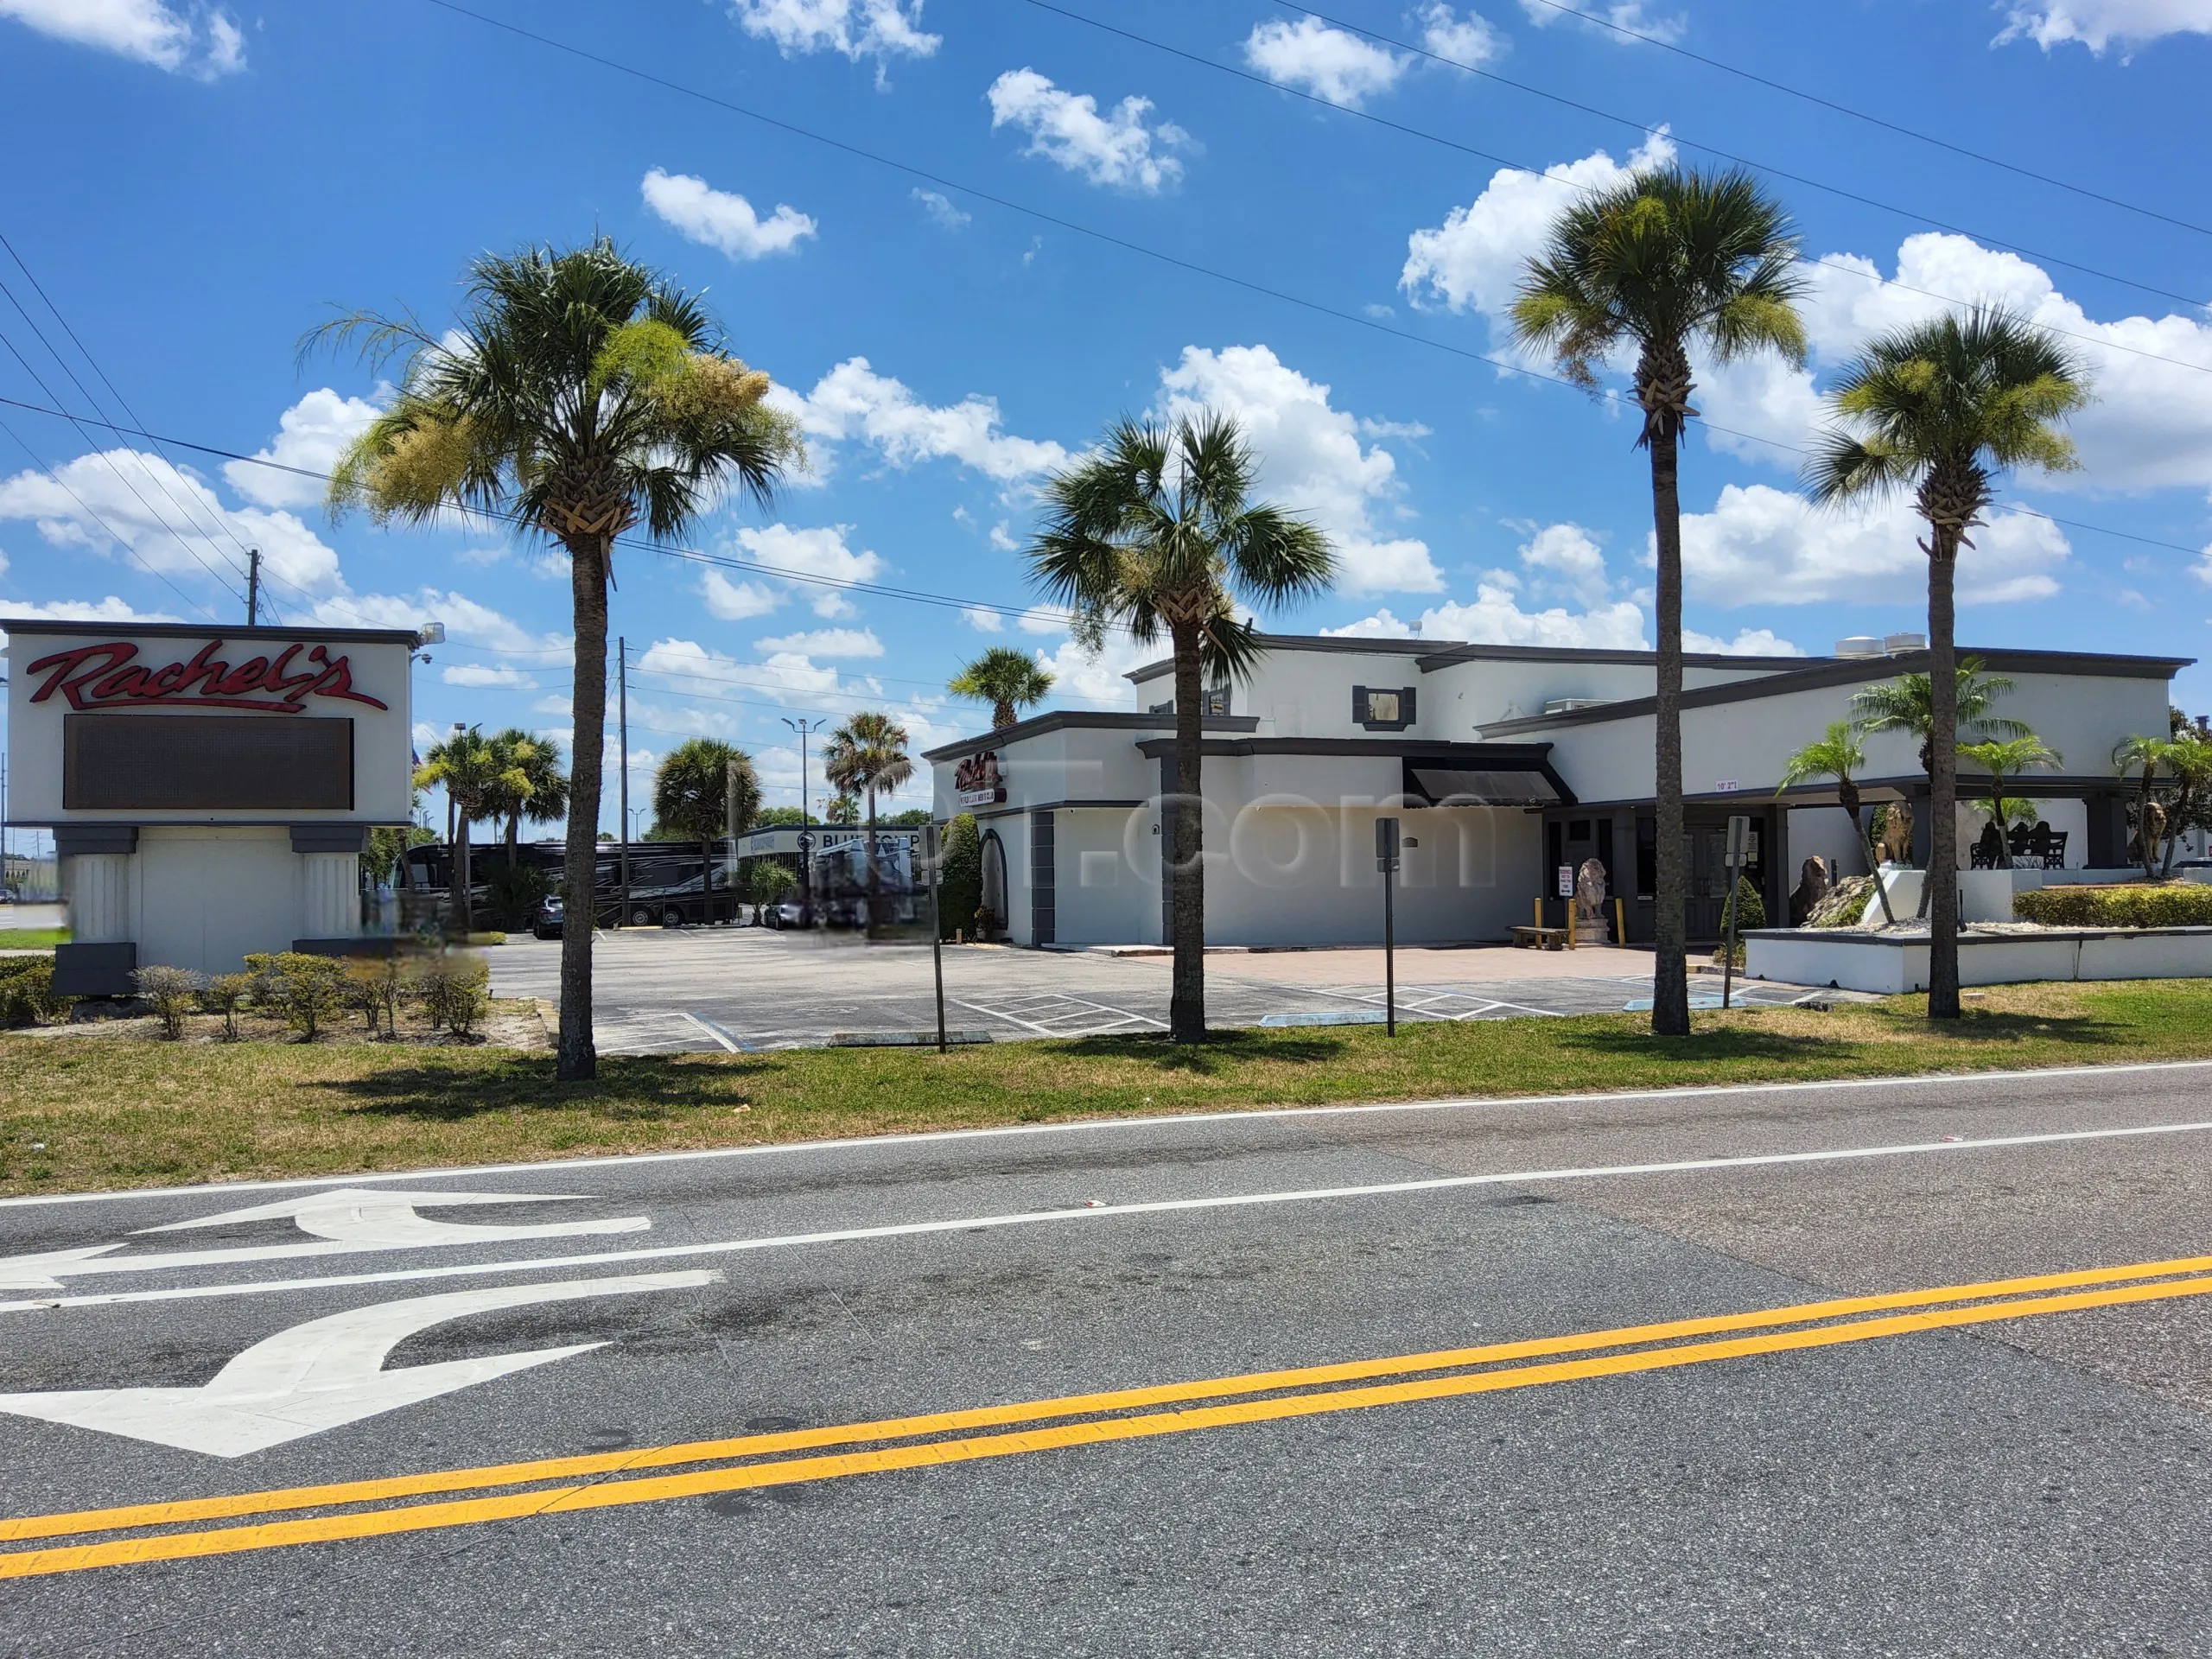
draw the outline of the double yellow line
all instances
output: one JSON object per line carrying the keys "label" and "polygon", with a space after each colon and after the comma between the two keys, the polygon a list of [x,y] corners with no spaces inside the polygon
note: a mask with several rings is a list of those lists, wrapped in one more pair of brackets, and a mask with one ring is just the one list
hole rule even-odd
{"label": "double yellow line", "polygon": [[[1817,1302],[1590,1332],[815,1428],[353,1482],[0,1520],[0,1541],[89,1540],[0,1552],[0,1580],[385,1535],[842,1478],[1673,1368],[2099,1307],[2212,1294],[2212,1255]],[[318,1510],[317,1514],[237,1525],[199,1524]]]}

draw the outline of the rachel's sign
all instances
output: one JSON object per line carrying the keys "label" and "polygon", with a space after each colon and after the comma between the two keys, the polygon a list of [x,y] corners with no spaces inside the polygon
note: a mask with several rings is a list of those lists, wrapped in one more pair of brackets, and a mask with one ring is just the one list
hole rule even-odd
{"label": "rachel's sign", "polygon": [[[325,645],[288,645],[272,657],[255,655],[233,667],[216,655],[226,644],[220,637],[207,641],[193,658],[155,668],[138,664],[140,646],[123,640],[91,644],[47,655],[29,664],[26,674],[48,676],[29,698],[35,705],[60,692],[76,711],[160,704],[182,707],[235,709],[280,714],[301,714],[309,697],[328,697],[386,710],[386,702],[353,689],[348,656],[331,653]],[[294,671],[295,660],[304,652],[304,664]]]}

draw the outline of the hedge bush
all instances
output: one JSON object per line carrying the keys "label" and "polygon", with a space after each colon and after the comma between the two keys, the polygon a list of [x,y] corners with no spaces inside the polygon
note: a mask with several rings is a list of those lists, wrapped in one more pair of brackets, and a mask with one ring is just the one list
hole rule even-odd
{"label": "hedge bush", "polygon": [[54,959],[50,956],[0,957],[0,1027],[30,1026],[59,1019],[65,1015],[73,999],[55,995],[51,988]]}
{"label": "hedge bush", "polygon": [[2062,886],[2021,893],[2014,898],[2014,912],[2018,918],[2049,925],[2085,927],[2163,927],[2212,925],[2212,887],[2187,881],[2156,884],[2130,882],[2108,886]]}

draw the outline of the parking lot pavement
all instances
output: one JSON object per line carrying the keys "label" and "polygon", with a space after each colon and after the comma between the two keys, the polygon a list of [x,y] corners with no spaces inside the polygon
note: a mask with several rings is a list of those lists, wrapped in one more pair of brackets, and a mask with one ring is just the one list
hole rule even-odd
{"label": "parking lot pavement", "polygon": [[[936,1013],[931,953],[924,945],[871,945],[851,937],[720,928],[631,930],[601,934],[594,950],[594,1034],[602,1053],[732,1051],[821,1044],[839,1036],[934,1031]],[[995,1040],[1128,1034],[1166,1028],[1172,966],[1166,956],[1039,951],[999,946],[947,946],[944,954],[947,1028],[988,1034]],[[1397,1007],[1401,1020],[1541,1018],[1649,1007],[1649,957],[1629,950],[1541,953],[1499,949],[1411,950],[1399,953]],[[1382,953],[1374,950],[1225,953],[1208,957],[1208,1020],[1221,1027],[1370,1022],[1385,1018]],[[489,951],[496,995],[557,999],[558,943],[518,939]],[[1796,1001],[1810,994],[1802,988],[1752,982],[1737,988],[1749,1003]],[[1694,983],[1694,1007],[1719,1006],[1719,986]]]}

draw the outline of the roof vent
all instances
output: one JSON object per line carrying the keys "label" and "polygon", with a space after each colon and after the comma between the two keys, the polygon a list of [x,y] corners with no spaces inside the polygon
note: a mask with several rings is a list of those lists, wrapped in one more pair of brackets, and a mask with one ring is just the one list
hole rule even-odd
{"label": "roof vent", "polygon": [[1614,700],[1605,699],[1565,697],[1548,700],[1543,704],[1543,714],[1548,716],[1567,714],[1583,709],[1599,706]]}
{"label": "roof vent", "polygon": [[1837,640],[1834,649],[1835,656],[1844,658],[1859,658],[1876,657],[1884,654],[1883,642],[1879,639],[1870,636],[1853,636]]}
{"label": "roof vent", "polygon": [[1928,646],[1925,634],[1913,632],[1889,634],[1883,641],[1884,654],[1893,655],[1923,650]]}

